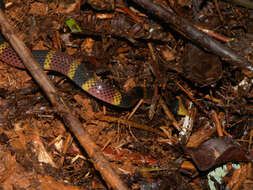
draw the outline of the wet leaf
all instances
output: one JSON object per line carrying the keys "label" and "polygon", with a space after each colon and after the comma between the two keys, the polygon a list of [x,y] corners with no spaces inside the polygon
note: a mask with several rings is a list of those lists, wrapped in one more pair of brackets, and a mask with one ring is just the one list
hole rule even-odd
{"label": "wet leaf", "polygon": [[188,149],[188,153],[189,153],[192,159],[199,169],[203,171],[211,168],[217,165],[228,162],[233,161],[251,161],[253,158],[253,153],[248,153],[248,151],[241,147],[241,145],[229,137],[217,137],[219,138],[214,138],[204,142],[196,148],[194,148]]}
{"label": "wet leaf", "polygon": [[196,85],[201,87],[209,85],[214,84],[221,78],[222,74],[222,66],[218,56],[214,55],[203,50],[192,44],[188,43],[185,47],[185,51],[183,59],[183,64],[182,64],[184,76],[185,77],[195,83]]}

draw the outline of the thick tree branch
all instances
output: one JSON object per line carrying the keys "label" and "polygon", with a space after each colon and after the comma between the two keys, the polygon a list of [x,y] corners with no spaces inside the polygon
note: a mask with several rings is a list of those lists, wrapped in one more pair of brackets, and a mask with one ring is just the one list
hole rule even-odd
{"label": "thick tree branch", "polygon": [[112,168],[110,164],[105,158],[103,154],[98,147],[91,138],[89,134],[82,125],[78,119],[74,116],[69,108],[65,106],[62,100],[57,93],[53,85],[35,60],[32,55],[30,50],[26,47],[24,43],[18,39],[9,23],[4,14],[2,10],[0,10],[0,22],[2,33],[10,43],[22,60],[24,64],[36,81],[40,86],[43,90],[51,102],[55,107],[69,129],[75,136],[78,140],[89,156],[95,167],[100,173],[108,185],[108,186],[118,190],[124,190],[128,189],[125,184],[121,181],[119,176],[116,174],[115,169]]}
{"label": "thick tree branch", "polygon": [[197,43],[207,50],[219,56],[223,59],[232,64],[235,66],[252,71],[253,71],[253,64],[252,64],[245,58],[237,54],[232,50],[225,46],[223,44],[207,35],[182,18],[175,14],[173,10],[168,7],[166,8],[156,3],[155,3],[151,0],[131,0],[136,3],[145,9],[149,12],[155,15],[159,18],[166,23],[170,24],[175,30],[189,39],[194,43]]}

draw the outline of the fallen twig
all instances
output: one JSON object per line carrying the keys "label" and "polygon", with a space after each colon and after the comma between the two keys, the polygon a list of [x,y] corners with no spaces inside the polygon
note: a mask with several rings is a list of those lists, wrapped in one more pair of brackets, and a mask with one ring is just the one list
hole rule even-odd
{"label": "fallen twig", "polygon": [[120,180],[120,178],[110,164],[105,158],[99,147],[94,143],[89,134],[85,129],[80,122],[74,115],[68,107],[66,107],[61,98],[48,78],[33,57],[30,51],[21,40],[19,40],[5,16],[2,10],[0,10],[0,22],[2,34],[6,37],[10,43],[22,60],[25,66],[29,71],[33,77],[43,90],[49,99],[52,104],[53,104],[64,121],[65,124],[78,140],[89,156],[95,167],[100,173],[108,185],[114,189],[124,190],[128,189],[126,185]]}
{"label": "fallen twig", "polygon": [[164,133],[156,129],[150,127],[146,125],[141,124],[131,121],[124,119],[119,118],[110,116],[98,115],[96,117],[101,120],[105,120],[109,122],[116,122],[121,123],[125,125],[128,125],[132,127],[144,130],[149,131],[153,133],[157,134],[163,137],[167,137]]}
{"label": "fallen twig", "polygon": [[156,3],[155,3],[151,0],[132,0],[165,22],[172,25],[174,29],[191,40],[192,42],[200,44],[202,47],[211,52],[219,56],[223,59],[229,62],[238,67],[252,71],[253,71],[253,65],[245,58],[236,54],[234,51],[220,43],[220,42],[210,37],[201,31],[199,30],[187,21],[175,14],[173,10],[168,7],[164,7]]}
{"label": "fallen twig", "polygon": [[169,120],[171,120],[173,127],[179,131],[180,131],[182,130],[180,126],[177,121],[173,115],[170,111],[165,103],[165,102],[161,97],[160,99],[160,103],[166,115],[168,116]]}

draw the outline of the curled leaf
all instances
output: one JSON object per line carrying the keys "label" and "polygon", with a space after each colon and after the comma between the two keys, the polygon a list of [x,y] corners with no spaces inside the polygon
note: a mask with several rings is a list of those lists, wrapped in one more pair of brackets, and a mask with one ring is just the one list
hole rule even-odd
{"label": "curled leaf", "polygon": [[191,148],[187,149],[187,151],[198,168],[202,171],[207,170],[217,165],[228,162],[233,161],[252,161],[253,159],[253,152],[250,153],[246,150],[238,143],[231,138],[227,137],[222,137],[215,138],[208,140],[201,144],[196,148]]}

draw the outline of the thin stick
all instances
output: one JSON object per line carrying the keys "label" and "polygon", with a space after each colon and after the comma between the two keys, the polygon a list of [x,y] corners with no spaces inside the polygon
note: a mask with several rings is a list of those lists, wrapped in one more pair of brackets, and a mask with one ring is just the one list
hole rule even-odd
{"label": "thin stick", "polygon": [[217,131],[218,135],[219,136],[223,136],[223,130],[218,117],[217,113],[213,110],[213,116]]}
{"label": "thin stick", "polygon": [[173,115],[170,111],[162,98],[160,98],[160,103],[165,113],[172,122],[172,124],[176,130],[177,129],[179,131],[181,131],[182,130],[180,126],[177,121]]}
{"label": "thin stick", "polygon": [[133,115],[143,102],[145,100],[141,99],[135,107],[129,116],[128,116],[127,120],[131,120],[130,119]]}
{"label": "thin stick", "polygon": [[150,127],[146,125],[141,124],[131,121],[124,119],[119,118],[110,116],[97,115],[97,118],[103,120],[110,122],[116,122],[129,126],[140,129],[155,133],[163,137],[167,137],[167,135],[162,132],[161,131]]}
{"label": "thin stick", "polygon": [[21,40],[19,40],[5,16],[2,10],[0,10],[0,22],[2,34],[8,39],[10,43],[22,60],[24,65],[29,71],[33,77],[40,86],[47,96],[52,104],[53,104],[58,111],[59,115],[63,118],[65,124],[69,129],[76,137],[89,156],[95,167],[99,171],[101,175],[104,179],[109,187],[116,189],[124,190],[128,189],[126,185],[120,180],[120,178],[110,164],[105,158],[103,154],[98,147],[91,138],[89,134],[82,125],[78,119],[74,116],[69,108],[65,106],[61,98],[48,78],[33,57],[30,51]]}
{"label": "thin stick", "polygon": [[181,88],[180,89],[185,92],[187,96],[191,99],[192,102],[194,102],[194,104],[198,106],[205,114],[208,114],[208,112],[204,109],[202,105],[200,104],[199,103],[194,97],[190,91],[185,88],[178,82],[177,81],[177,85]]}
{"label": "thin stick", "polygon": [[224,23],[224,19],[219,6],[218,1],[219,0],[214,0],[215,6],[217,10],[219,17],[222,23]]}

